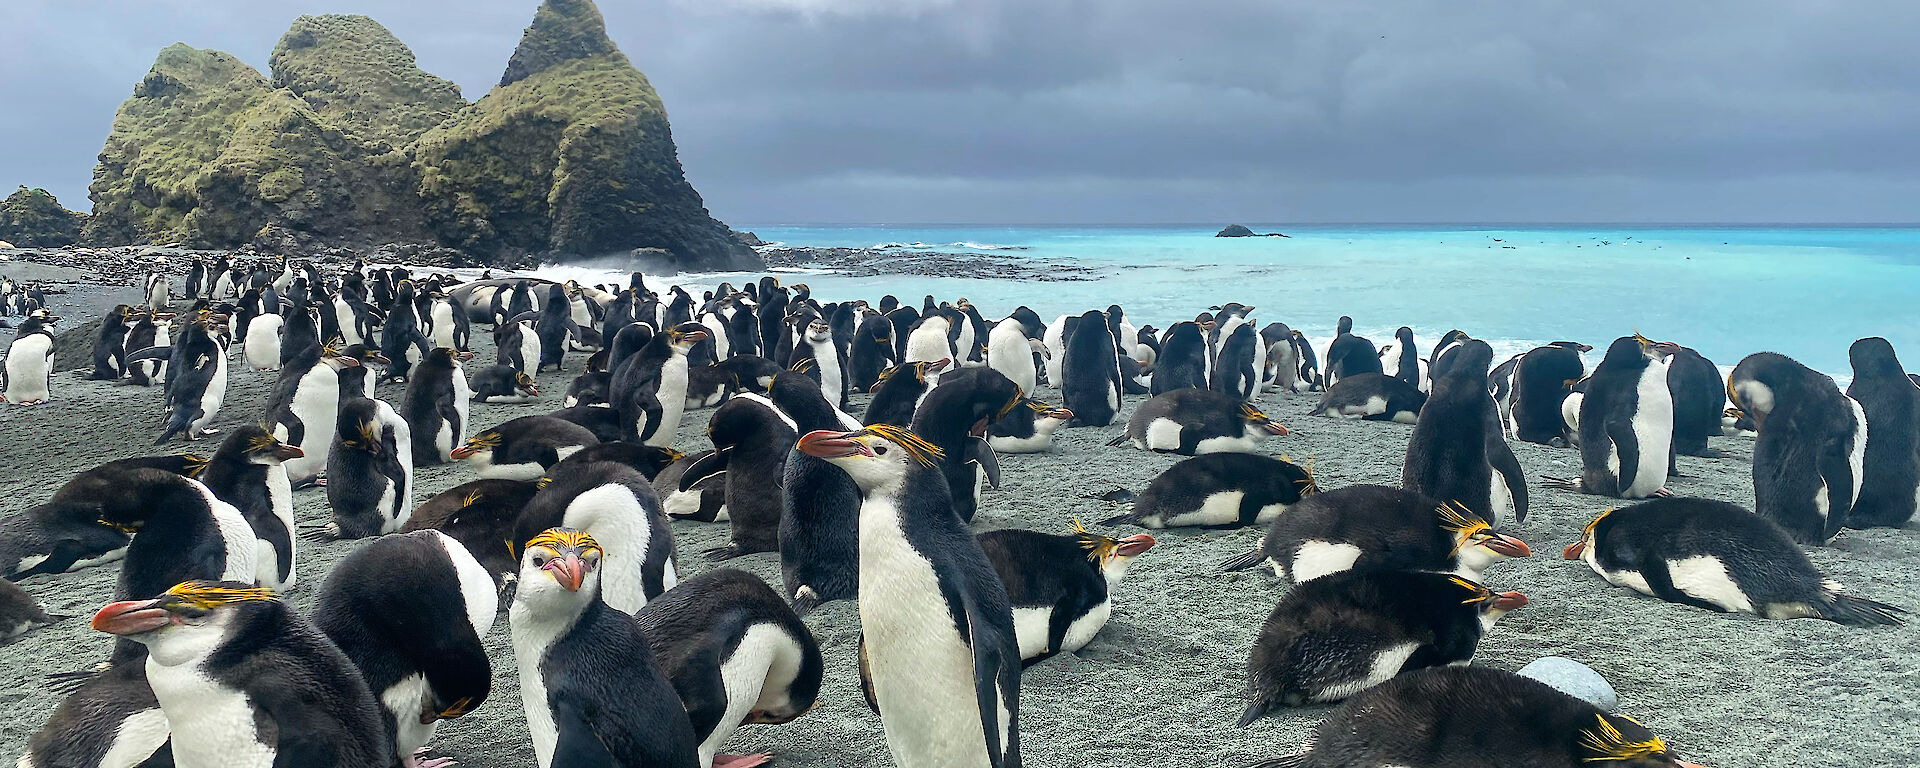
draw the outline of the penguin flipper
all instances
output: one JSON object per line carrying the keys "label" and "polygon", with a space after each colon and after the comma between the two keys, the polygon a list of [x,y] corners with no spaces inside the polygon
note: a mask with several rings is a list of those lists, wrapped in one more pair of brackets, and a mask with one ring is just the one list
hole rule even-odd
{"label": "penguin flipper", "polygon": [[968,450],[969,454],[968,460],[978,464],[986,474],[988,485],[995,490],[1000,489],[1001,475],[996,455],[987,440],[978,437],[972,438]]}
{"label": "penguin flipper", "polygon": [[1607,428],[1607,437],[1612,443],[1618,454],[1618,469],[1615,476],[1618,490],[1609,495],[1622,496],[1635,483],[1639,480],[1640,447],[1633,432],[1631,421],[1627,419],[1621,419],[1616,423],[1608,423]]}
{"label": "penguin flipper", "polygon": [[628,762],[613,755],[608,745],[598,732],[579,703],[571,698],[551,697],[557,738],[551,764],[595,768],[647,764],[642,762]]}
{"label": "penguin flipper", "polygon": [[1488,458],[1493,470],[1501,475],[1511,495],[1517,523],[1525,523],[1528,511],[1528,492],[1523,471],[1506,440],[1496,431],[1488,436]]}
{"label": "penguin flipper", "polygon": [[125,358],[125,362],[130,363],[143,360],[163,360],[170,359],[172,352],[171,346],[151,346],[129,354]]}
{"label": "penguin flipper", "polygon": [[687,712],[696,739],[703,741],[712,733],[724,716],[729,703],[719,659],[709,650],[696,654],[685,660],[671,676],[671,680]]}
{"label": "penguin flipper", "polygon": [[[969,638],[974,658],[975,687],[990,764],[993,768],[1021,768],[1018,747],[1018,697],[1021,673],[1024,667],[1020,663],[1017,645],[1010,636],[976,624],[974,620],[979,614],[973,600],[968,599]],[[1002,726],[1008,740],[1003,745],[1000,738]],[[1007,722],[1001,723],[1000,718],[1003,708]]]}
{"label": "penguin flipper", "polygon": [[860,687],[865,701],[870,710],[876,715],[880,714],[875,693],[873,688],[865,642],[864,633],[862,633],[859,642],[857,652]]}
{"label": "penguin flipper", "polygon": [[683,492],[692,490],[708,478],[719,476],[727,471],[727,464],[731,449],[730,447],[717,450],[690,463],[683,471],[679,480],[678,489]]}

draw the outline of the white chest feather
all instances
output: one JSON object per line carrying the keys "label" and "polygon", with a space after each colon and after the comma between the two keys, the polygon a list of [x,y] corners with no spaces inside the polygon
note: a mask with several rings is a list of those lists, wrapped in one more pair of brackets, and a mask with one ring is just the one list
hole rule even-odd
{"label": "white chest feather", "polygon": [[1351,569],[1362,552],[1358,547],[1350,543],[1309,540],[1301,543],[1296,553],[1290,570],[1292,579],[1296,582],[1302,582]]}
{"label": "white chest feather", "polygon": [[644,589],[644,559],[654,531],[647,525],[647,514],[634,494],[623,485],[609,484],[588,490],[574,498],[564,513],[564,525],[589,532],[604,549],[600,580],[603,600],[611,607],[629,614],[636,612],[648,602]]}
{"label": "white chest feather", "polygon": [[306,453],[303,457],[289,460],[284,464],[293,480],[302,480],[323,470],[335,432],[339,399],[339,375],[327,365],[317,365],[301,377],[296,386],[290,409],[303,426],[304,432],[299,440],[293,441],[285,429],[276,429],[276,436],[301,448]]}
{"label": "white chest feather", "polygon": [[572,622],[535,614],[519,601],[509,608],[510,633],[519,675],[519,686],[530,737],[536,752],[537,764],[542,768],[550,767],[557,740],[557,729],[540,667],[549,649],[572,629]]}
{"label": "white chest feather", "polygon": [[225,685],[209,676],[201,665],[223,639],[224,632],[197,631],[192,633],[176,632],[164,643],[151,645],[146,671],[153,693],[164,711],[171,735],[174,761],[181,768],[271,768],[275,758],[274,745],[262,743],[256,730],[256,711],[246,692]]}
{"label": "white chest feather", "polygon": [[890,749],[900,768],[988,767],[989,763],[975,690],[971,650],[959,635],[940,589],[932,564],[910,545],[900,527],[897,513],[889,498],[874,496],[862,505],[860,529],[860,611],[873,687]]}
{"label": "white chest feather", "polygon": [[1147,426],[1145,433],[1145,447],[1150,450],[1163,451],[1177,450],[1181,441],[1182,424],[1170,418],[1160,417],[1152,420]]}
{"label": "white chest feather", "polygon": [[671,447],[675,441],[685,407],[688,375],[688,363],[685,355],[673,354],[662,365],[659,388],[656,394],[661,407],[660,426],[644,444],[659,447]]}
{"label": "white chest feather", "polygon": [[1630,498],[1645,498],[1665,486],[1672,442],[1672,400],[1666,378],[1667,365],[1651,361],[1640,378],[1636,387],[1637,405],[1632,421],[1632,428],[1637,446],[1639,460],[1630,486],[1624,489],[1623,496]]}
{"label": "white chest feather", "polygon": [[431,690],[423,674],[415,673],[404,678],[377,695],[381,704],[390,714],[396,726],[395,740],[398,754],[410,754],[430,740],[437,724],[437,720],[422,724],[420,714],[430,708]]}
{"label": "white chest feather", "polygon": [[[154,708],[133,713],[122,720],[107,751],[99,763],[100,768],[133,768],[146,760],[166,742],[170,735],[165,713],[162,709]],[[23,768],[41,768],[37,766],[29,766],[24,755],[20,764]]]}
{"label": "white chest feather", "polygon": [[724,713],[712,731],[698,748],[702,766],[710,766],[714,757],[730,735],[754,709],[779,710],[787,699],[786,690],[798,672],[803,652],[800,646],[778,626],[770,623],[759,623],[748,628],[733,651],[722,663],[720,672],[728,703]]}
{"label": "white chest feather", "polygon": [[1703,555],[1667,561],[1669,577],[1675,589],[1692,597],[1711,603],[1731,612],[1754,613],[1756,607],[1733,580],[1723,562],[1716,557]]}
{"label": "white chest feather", "polygon": [[[282,592],[291,590],[295,585],[295,542],[298,537],[292,510],[291,483],[284,466],[269,466],[266,472],[266,484],[274,518],[285,527],[285,542],[256,537],[256,575],[261,585]],[[288,566],[283,572],[280,568],[278,554],[284,546],[287,556]]]}

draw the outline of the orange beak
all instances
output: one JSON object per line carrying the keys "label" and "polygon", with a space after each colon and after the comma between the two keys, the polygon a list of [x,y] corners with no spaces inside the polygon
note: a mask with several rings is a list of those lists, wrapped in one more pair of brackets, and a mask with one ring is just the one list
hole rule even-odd
{"label": "orange beak", "polygon": [[172,614],[158,606],[158,600],[124,601],[110,603],[99,610],[90,622],[90,626],[95,630],[122,636],[141,634],[161,628],[172,622]]}
{"label": "orange beak", "polygon": [[1581,558],[1583,554],[1585,546],[1585,541],[1579,541],[1565,547],[1563,551],[1563,559],[1568,560],[1577,560]]}
{"label": "orange beak", "polygon": [[570,553],[550,560],[541,568],[553,572],[556,581],[564,588],[571,592],[577,592],[583,583],[586,570],[585,565],[577,555]]}

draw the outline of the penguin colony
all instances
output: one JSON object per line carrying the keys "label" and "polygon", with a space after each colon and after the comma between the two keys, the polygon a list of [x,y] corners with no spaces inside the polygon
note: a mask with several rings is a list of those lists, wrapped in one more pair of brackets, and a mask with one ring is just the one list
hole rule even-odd
{"label": "penguin colony", "polygon": [[[1378,350],[1342,317],[1338,336],[1318,355],[1304,335],[1231,302],[1160,329],[1134,326],[1118,305],[1046,322],[1025,306],[992,323],[965,299],[826,303],[770,277],[693,296],[676,285],[663,297],[635,274],[627,287],[435,274],[358,263],[333,276],[299,260],[238,264],[194,262],[177,300],[164,274],[147,279],[141,305],[111,309],[96,339],[89,378],[163,387],[159,443],[207,438],[207,448],[114,461],[79,474],[41,503],[0,521],[0,643],[54,622],[13,581],[53,594],[65,572],[124,560],[114,601],[96,611],[103,667],[57,676],[71,693],[19,755],[19,766],[449,766],[463,745],[431,743],[438,724],[486,707],[521,707],[535,765],[753,766],[773,756],[722,753],[736,729],[804,717],[836,677],[859,685],[898,766],[1015,766],[1044,732],[1021,729],[1022,670],[1085,648],[1126,602],[1128,565],[1159,543],[1207,546],[1179,529],[1265,528],[1253,551],[1220,550],[1223,573],[1267,565],[1282,592],[1248,647],[1207,649],[1243,693],[1239,727],[1290,706],[1340,702],[1308,745],[1275,745],[1263,766],[1689,765],[1647,726],[1505,671],[1465,665],[1480,644],[1503,642],[1497,620],[1530,600],[1500,581],[1499,561],[1533,554],[1510,530],[1526,521],[1528,487],[1508,440],[1566,446],[1577,474],[1542,479],[1557,491],[1620,498],[1579,531],[1543,532],[1605,582],[1683,606],[1776,619],[1810,617],[1863,628],[1901,623],[1906,610],[1852,593],[1820,572],[1803,551],[1855,528],[1908,524],[1920,499],[1920,394],[1883,338],[1855,343],[1850,390],[1771,352],[1747,357],[1728,379],[1691,349],[1634,335],[1616,339],[1590,372],[1577,342],[1555,342],[1496,365],[1486,344],[1455,330],[1423,356],[1406,326]],[[1184,455],[1105,525],[1161,530],[1161,538],[1062,520],[1058,531],[975,530],[967,523],[1005,474],[996,455],[1046,452],[1061,428],[1125,424],[1108,448]],[[1314,461],[1260,453],[1290,430],[1256,404],[1268,393],[1319,398],[1312,415],[1414,424],[1399,486],[1322,487]],[[1678,455],[1715,456],[1707,441],[1753,427],[1755,509],[1667,492]],[[26,317],[6,359],[6,403],[60,408],[50,340],[57,318],[38,295],[12,300]],[[782,584],[723,566],[685,577],[677,526],[729,525],[729,545],[700,554],[710,561],[777,552]],[[845,600],[861,619],[858,669],[828,668],[804,615]],[[273,381],[254,423],[215,429],[230,376]],[[539,380],[569,370],[568,354],[585,356],[550,414],[491,419],[490,404],[540,401]],[[313,587],[293,577],[302,545],[336,546],[364,538]],[[414,491],[414,469],[448,463],[468,481],[432,496]],[[471,323],[492,327],[497,365],[469,373]],[[686,419],[705,419],[714,450],[683,454],[674,445]],[[323,495],[331,520],[296,520],[294,494]],[[493,695],[494,664],[517,670],[519,702]],[[1123,394],[1152,396],[1123,414]]]}

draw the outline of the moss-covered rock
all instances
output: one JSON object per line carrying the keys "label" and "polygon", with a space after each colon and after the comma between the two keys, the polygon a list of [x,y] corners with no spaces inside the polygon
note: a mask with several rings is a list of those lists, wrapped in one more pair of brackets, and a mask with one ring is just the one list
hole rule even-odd
{"label": "moss-covered rock", "polygon": [[43,189],[22,186],[0,203],[0,242],[6,242],[17,247],[59,247],[74,244],[79,238],[85,215],[64,209],[52,194]]}
{"label": "moss-covered rock", "polygon": [[478,101],[422,137],[414,153],[429,221],[444,243],[468,250],[599,255],[655,247],[672,252],[682,267],[745,268],[759,265],[758,258],[709,215],[698,193],[687,183],[677,158],[664,108],[653,88],[606,36],[601,15],[589,0],[548,0],[539,8],[500,84]]}
{"label": "moss-covered rock", "polygon": [[401,149],[466,105],[456,84],[418,69],[412,51],[372,18],[355,15],[299,16],[276,46],[269,61],[274,85],[301,97],[317,114],[340,130],[370,144],[385,143],[395,149]]}

